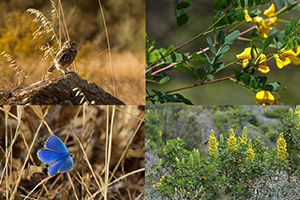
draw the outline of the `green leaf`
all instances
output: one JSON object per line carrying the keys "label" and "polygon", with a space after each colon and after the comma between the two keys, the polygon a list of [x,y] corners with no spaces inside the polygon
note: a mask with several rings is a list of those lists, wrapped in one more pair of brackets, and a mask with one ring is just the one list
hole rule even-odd
{"label": "green leaf", "polygon": [[213,65],[218,62],[223,55],[224,54],[218,54],[212,61],[212,63]]}
{"label": "green leaf", "polygon": [[206,53],[207,52],[203,52],[204,55],[207,62],[212,63],[210,59]]}
{"label": "green leaf", "polygon": [[213,0],[213,5],[215,10],[222,10],[228,7],[229,6],[229,2],[226,0]]}
{"label": "green leaf", "polygon": [[240,4],[243,9],[245,6],[245,0],[240,0]]}
{"label": "green leaf", "polygon": [[261,5],[261,0],[255,0],[255,4],[257,5]]}
{"label": "green leaf", "polygon": [[204,64],[207,62],[205,58],[199,54],[194,53],[193,55],[192,53],[192,58],[194,59],[193,64],[195,66],[203,65]]}
{"label": "green leaf", "polygon": [[162,78],[159,82],[159,84],[164,84],[168,82],[170,78],[171,77],[166,76]]}
{"label": "green leaf", "polygon": [[201,80],[205,80],[206,74],[206,70],[202,68],[200,68],[196,70],[196,73]]}
{"label": "green leaf", "polygon": [[229,45],[224,45],[226,46],[223,46],[218,50],[217,55],[227,53],[225,52],[229,51],[230,47]]}
{"label": "green leaf", "polygon": [[178,12],[176,19],[177,17],[177,26],[179,27],[187,23],[189,19],[189,17],[184,10],[180,10],[179,13]]}
{"label": "green leaf", "polygon": [[188,105],[193,105],[193,103],[188,99],[184,97],[180,94],[168,94],[152,89],[152,90],[155,94],[155,96],[151,99],[147,98],[147,100],[151,100],[155,105],[157,105],[165,103],[184,103]]}
{"label": "green leaf", "polygon": [[247,85],[249,85],[250,81],[250,74],[246,73],[244,73],[240,76],[240,80]]}
{"label": "green leaf", "polygon": [[253,17],[260,15],[261,11],[261,10],[257,8],[257,9],[252,10],[249,14],[252,18]]}
{"label": "green leaf", "polygon": [[235,68],[233,68],[233,70],[235,77],[239,82],[240,80],[240,76],[241,74],[239,70]]}
{"label": "green leaf", "polygon": [[225,39],[224,44],[226,45],[230,45],[234,43],[238,37],[240,33],[238,30],[236,30],[234,31],[225,37]]}
{"label": "green leaf", "polygon": [[252,7],[254,2],[254,0],[248,0],[248,7]]}
{"label": "green leaf", "polygon": [[263,49],[264,49],[269,46],[272,42],[273,41],[273,37],[271,36],[270,36],[264,41],[263,45]]}
{"label": "green leaf", "polygon": [[174,52],[171,52],[171,57],[173,62],[176,62],[177,61],[176,56]]}
{"label": "green leaf", "polygon": [[216,63],[214,64],[210,67],[209,72],[210,74],[214,74],[221,70],[225,67],[224,63]]}
{"label": "green leaf", "polygon": [[181,10],[187,8],[191,5],[192,2],[189,0],[185,0],[176,5],[176,9],[179,10]]}
{"label": "green leaf", "polygon": [[270,91],[278,91],[278,89],[281,84],[278,82],[273,82],[271,83],[270,83],[266,85],[266,89]]}
{"label": "green leaf", "polygon": [[267,81],[267,77],[265,76],[259,76],[257,77],[256,78],[256,79],[259,83],[261,87],[263,87]]}
{"label": "green leaf", "polygon": [[220,46],[224,44],[225,36],[224,29],[221,29],[218,34],[217,39],[217,41]]}
{"label": "green leaf", "polygon": [[159,53],[164,62],[166,62],[166,60],[164,56],[160,50]]}
{"label": "green leaf", "polygon": [[216,48],[214,46],[212,39],[209,37],[206,38],[210,51],[215,55],[216,53]]}

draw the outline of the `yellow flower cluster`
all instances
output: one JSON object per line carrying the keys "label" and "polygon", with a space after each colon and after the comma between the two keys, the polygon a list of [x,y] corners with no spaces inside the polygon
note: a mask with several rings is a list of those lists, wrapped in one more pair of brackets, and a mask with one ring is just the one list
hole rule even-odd
{"label": "yellow flower cluster", "polygon": [[245,126],[243,129],[243,134],[241,139],[240,137],[240,143],[245,146],[247,145],[247,136],[246,135],[247,129]]}
{"label": "yellow flower cluster", "polygon": [[235,134],[232,128],[230,131],[231,132],[228,139],[228,144],[229,148],[233,151],[236,151],[237,149],[237,138],[236,140]]}
{"label": "yellow flower cluster", "polygon": [[299,55],[300,51],[300,47],[297,47],[296,51],[295,53],[292,49],[285,51],[284,51],[278,55],[279,54],[274,54],[273,56],[276,62],[277,67],[280,69],[281,69],[288,65],[292,63],[294,66],[300,65],[300,60],[297,56]]}
{"label": "yellow flower cluster", "polygon": [[277,92],[274,93],[274,95],[269,91],[262,90],[258,92],[257,92],[255,97],[255,101],[256,103],[260,103],[262,105],[276,105],[278,104],[278,100],[279,96]]}
{"label": "yellow flower cluster", "polygon": [[298,105],[297,104],[294,114],[296,115],[300,115],[300,106]]}
{"label": "yellow flower cluster", "polygon": [[300,106],[298,105],[297,105],[295,110],[294,113],[296,118],[295,123],[296,121],[296,130],[299,130],[300,128]]}
{"label": "yellow flower cluster", "polygon": [[251,163],[255,157],[255,154],[252,148],[248,148],[247,152],[247,156],[246,160],[250,161]]}
{"label": "yellow flower cluster", "polygon": [[249,15],[248,12],[248,10],[244,10],[244,13],[245,21],[248,22],[248,23],[253,21],[256,24],[259,37],[266,38],[268,37],[268,32],[275,26],[276,26],[277,17],[276,16],[275,8],[274,4],[270,4],[272,5],[266,10],[265,10],[263,14],[268,18],[266,19],[261,18],[263,17],[257,16],[252,19]]}
{"label": "yellow flower cluster", "polygon": [[250,161],[251,163],[255,157],[255,154],[252,148],[252,142],[250,139],[249,142],[247,152],[247,156],[246,160]]}
{"label": "yellow flower cluster", "polygon": [[[255,67],[257,67],[259,72],[263,74],[265,74],[269,72],[270,70],[268,66],[266,64],[266,58],[265,54],[261,53],[258,57],[256,51],[259,51],[259,49],[255,49],[257,50],[253,50],[253,55],[254,53],[255,58],[252,59],[255,59],[254,63],[253,63]],[[237,55],[236,54],[237,59],[238,59],[242,60],[243,64],[242,63],[243,68],[246,68],[248,65],[250,60],[252,60],[251,51],[251,47],[246,47],[243,52]]]}
{"label": "yellow flower cluster", "polygon": [[214,135],[214,131],[212,129],[211,131],[211,135],[209,137],[209,155],[211,156],[215,155],[215,151],[217,151],[218,145],[216,138]]}
{"label": "yellow flower cluster", "polygon": [[160,178],[160,182],[163,182],[164,178],[165,180],[165,175],[164,175]]}
{"label": "yellow flower cluster", "polygon": [[158,132],[158,136],[161,137],[162,137],[162,130],[159,130]]}
{"label": "yellow flower cluster", "polygon": [[284,160],[286,157],[286,150],[287,152],[286,146],[286,142],[283,136],[283,133],[280,133],[279,138],[277,141],[277,155],[279,159]]}

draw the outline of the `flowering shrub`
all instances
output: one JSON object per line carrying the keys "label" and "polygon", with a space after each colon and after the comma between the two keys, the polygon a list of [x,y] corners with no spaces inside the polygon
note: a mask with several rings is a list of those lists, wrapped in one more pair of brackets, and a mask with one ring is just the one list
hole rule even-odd
{"label": "flowering shrub", "polygon": [[[154,104],[159,104],[171,102],[181,102],[187,104],[192,104],[194,103],[178,92],[187,89],[228,80],[233,82],[253,92],[253,100],[262,105],[275,105],[280,103],[279,93],[283,89],[279,81],[268,82],[268,76],[277,65],[277,69],[282,69],[289,65],[300,66],[300,58],[297,57],[300,53],[300,36],[299,34],[300,22],[293,18],[288,19],[283,17],[287,13],[297,9],[300,0],[291,0],[287,1],[283,0],[274,1],[266,0],[251,0],[247,1],[243,0],[232,1],[214,0],[213,5],[216,12],[212,21],[212,25],[207,28],[193,38],[176,47],[171,45],[167,48],[155,49],[155,42],[150,42],[146,35],[146,78],[148,83],[158,83],[155,89],[146,88],[147,96],[147,100]],[[192,84],[168,90],[165,90],[165,86],[171,78],[166,72],[170,70],[176,70],[185,71],[196,81]],[[190,0],[183,0],[181,1],[173,1],[176,18],[177,31],[189,21],[189,15],[185,10],[193,4]],[[246,48],[236,55],[231,62],[225,63],[222,59],[230,50],[238,40],[248,44]],[[205,46],[200,46],[200,50],[196,52],[180,53],[178,50],[193,42],[198,38],[203,36],[207,37]],[[221,78],[219,74],[223,75],[222,71],[232,66],[231,74]],[[246,25],[251,26],[242,31],[241,25]],[[275,60],[273,68],[271,60]]]}
{"label": "flowering shrub", "polygon": [[[292,181],[298,181],[298,186],[294,189],[290,191],[288,196],[283,196],[280,198],[297,199],[300,191],[299,180],[300,163],[299,154],[300,150],[299,146],[300,132],[299,125],[300,119],[299,106],[294,113],[291,108],[288,116],[283,119],[284,123],[283,127],[277,135],[277,147],[272,150],[265,146],[263,140],[259,137],[253,140],[247,138],[247,128],[244,126],[241,137],[237,136],[231,128],[228,135],[225,139],[222,133],[218,140],[212,130],[209,138],[208,155],[201,155],[197,149],[190,151],[184,147],[184,142],[179,138],[168,140],[162,149],[160,162],[154,166],[151,173],[161,178],[157,180],[151,179],[154,190],[156,190],[165,198],[172,199],[176,196],[177,199],[221,199],[224,195],[234,199],[271,198],[270,193],[271,189],[267,182],[272,182],[273,178],[277,179],[277,185],[287,177],[288,182],[284,184],[291,184]],[[288,194],[283,191],[279,194]],[[276,186],[281,188],[281,185]]]}

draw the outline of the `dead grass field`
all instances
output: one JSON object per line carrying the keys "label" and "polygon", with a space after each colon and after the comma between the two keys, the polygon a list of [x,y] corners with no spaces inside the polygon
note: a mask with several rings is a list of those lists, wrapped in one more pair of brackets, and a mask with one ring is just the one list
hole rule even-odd
{"label": "dead grass field", "polygon": [[[144,134],[144,108],[136,106],[87,106],[8,106],[0,107],[0,199],[107,199],[144,199],[144,153],[145,149]],[[44,143],[53,133],[61,138],[68,148],[69,152],[73,154],[74,169],[66,173],[60,173],[52,177],[47,175],[47,166],[37,158],[37,151],[43,148]]]}

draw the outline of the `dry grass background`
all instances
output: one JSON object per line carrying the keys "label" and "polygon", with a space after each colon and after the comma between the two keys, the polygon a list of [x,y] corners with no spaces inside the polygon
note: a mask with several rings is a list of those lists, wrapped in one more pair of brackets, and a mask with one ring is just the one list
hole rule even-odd
{"label": "dry grass background", "polygon": [[[136,106],[87,106],[18,106],[12,107],[8,106],[0,107],[0,199],[80,199],[144,199],[144,133],[144,108]],[[53,133],[62,139],[68,147],[69,151],[74,154],[74,169],[67,173],[61,173],[51,178],[47,176],[47,170],[37,157],[37,151],[42,148],[47,138]]]}
{"label": "dry grass background", "polygon": [[[11,1],[0,1],[1,12],[0,17],[0,90],[8,90],[19,87],[25,86],[40,80],[47,75],[47,70],[51,64],[52,60],[51,55],[54,56],[62,43],[69,37],[77,42],[78,46],[78,54],[75,60],[75,65],[69,68],[75,71],[83,78],[95,83],[108,92],[120,99],[126,104],[137,105],[141,105],[145,103],[145,77],[144,73],[145,59],[144,47],[145,43],[144,39],[145,27],[145,0],[129,0],[125,2],[122,0],[111,1],[107,0],[97,1],[99,0],[87,1],[83,0],[71,1],[51,0],[37,0],[29,1],[11,0]],[[30,8],[35,9],[39,15],[41,12],[46,18],[42,24],[40,19],[34,22],[35,17],[35,13],[25,12]],[[47,58],[39,48],[51,48]],[[53,31],[46,25],[45,21],[53,24]],[[114,92],[112,76],[115,82],[115,90]],[[109,41],[107,41],[106,28],[107,28]],[[44,27],[39,29],[40,24]]]}

